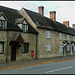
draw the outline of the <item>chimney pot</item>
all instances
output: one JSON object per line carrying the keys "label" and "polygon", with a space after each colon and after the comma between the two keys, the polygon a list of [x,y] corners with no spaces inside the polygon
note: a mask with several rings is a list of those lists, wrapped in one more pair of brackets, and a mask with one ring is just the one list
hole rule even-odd
{"label": "chimney pot", "polygon": [[56,11],[50,11],[50,18],[55,21],[56,21]]}
{"label": "chimney pot", "polygon": [[39,6],[38,8],[39,12],[43,17],[44,15],[44,7],[43,6]]}
{"label": "chimney pot", "polygon": [[75,30],[75,24],[72,25]]}
{"label": "chimney pot", "polygon": [[69,26],[69,21],[63,21],[63,25],[64,23],[68,28]]}

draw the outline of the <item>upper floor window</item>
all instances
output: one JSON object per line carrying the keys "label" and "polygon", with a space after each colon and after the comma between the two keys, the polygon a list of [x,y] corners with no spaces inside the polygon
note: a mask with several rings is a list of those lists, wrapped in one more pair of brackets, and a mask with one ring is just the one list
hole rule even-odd
{"label": "upper floor window", "polygon": [[27,32],[28,30],[28,25],[26,24],[22,24],[22,28],[24,32]]}
{"label": "upper floor window", "polygon": [[62,33],[59,33],[59,39],[62,40]]}
{"label": "upper floor window", "polygon": [[0,29],[5,29],[5,21],[4,20],[0,20]]}
{"label": "upper floor window", "polygon": [[67,40],[69,40],[69,35],[67,35]]}
{"label": "upper floor window", "polygon": [[46,31],[46,38],[51,38],[51,34],[50,31]]}
{"label": "upper floor window", "polygon": [[75,41],[75,36],[73,36],[73,40]]}

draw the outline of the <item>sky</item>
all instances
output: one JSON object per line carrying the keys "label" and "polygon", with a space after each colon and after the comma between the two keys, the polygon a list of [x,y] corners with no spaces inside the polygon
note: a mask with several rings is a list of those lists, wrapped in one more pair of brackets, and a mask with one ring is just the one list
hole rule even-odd
{"label": "sky", "polygon": [[41,6],[45,7],[44,8],[44,16],[49,17],[50,19],[50,15],[49,12],[52,11],[56,11],[56,21],[63,23],[63,21],[69,21],[69,24],[71,28],[73,23],[74,25],[75,23],[75,1],[0,1],[0,5],[15,9],[20,10],[21,8],[25,8],[32,11],[39,13],[38,11],[38,7]]}

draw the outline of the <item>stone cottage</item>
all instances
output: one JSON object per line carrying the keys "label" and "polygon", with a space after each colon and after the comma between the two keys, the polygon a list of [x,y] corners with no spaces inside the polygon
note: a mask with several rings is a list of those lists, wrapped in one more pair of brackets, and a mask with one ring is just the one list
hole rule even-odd
{"label": "stone cottage", "polygon": [[[75,54],[75,29],[74,29],[70,27],[69,28],[69,23],[63,23],[63,24],[56,21],[56,12],[54,11],[50,12],[50,18],[45,17],[44,14],[44,8],[43,6],[39,7],[39,13],[34,12],[26,9],[24,8],[23,7],[20,11],[13,9],[1,6],[0,7],[0,58],[1,56],[0,61],[6,61],[6,60],[8,56],[8,61],[12,61],[24,59],[25,60],[34,59],[47,58],[61,56],[71,55]],[[33,58],[32,55],[32,50],[33,52]]]}

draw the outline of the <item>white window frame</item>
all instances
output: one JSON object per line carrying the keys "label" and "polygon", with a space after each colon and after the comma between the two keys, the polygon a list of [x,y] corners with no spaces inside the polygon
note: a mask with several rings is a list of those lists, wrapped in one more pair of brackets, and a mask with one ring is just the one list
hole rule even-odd
{"label": "white window frame", "polygon": [[46,51],[51,51],[51,44],[47,43],[46,46]]}
{"label": "white window frame", "polygon": [[60,46],[60,52],[62,52],[63,47],[61,43]]}
{"label": "white window frame", "polygon": [[69,35],[67,35],[67,40],[69,40]]}
{"label": "white window frame", "polygon": [[75,51],[75,44],[73,47],[73,51]]}
{"label": "white window frame", "polygon": [[59,33],[59,39],[62,40],[62,33]]}
{"label": "white window frame", "polygon": [[67,49],[69,52],[69,45],[67,45]]}
{"label": "white window frame", "polygon": [[73,40],[75,41],[75,36],[73,36]]}
{"label": "white window frame", "polygon": [[51,32],[47,30],[46,33],[46,38],[51,38]]}

